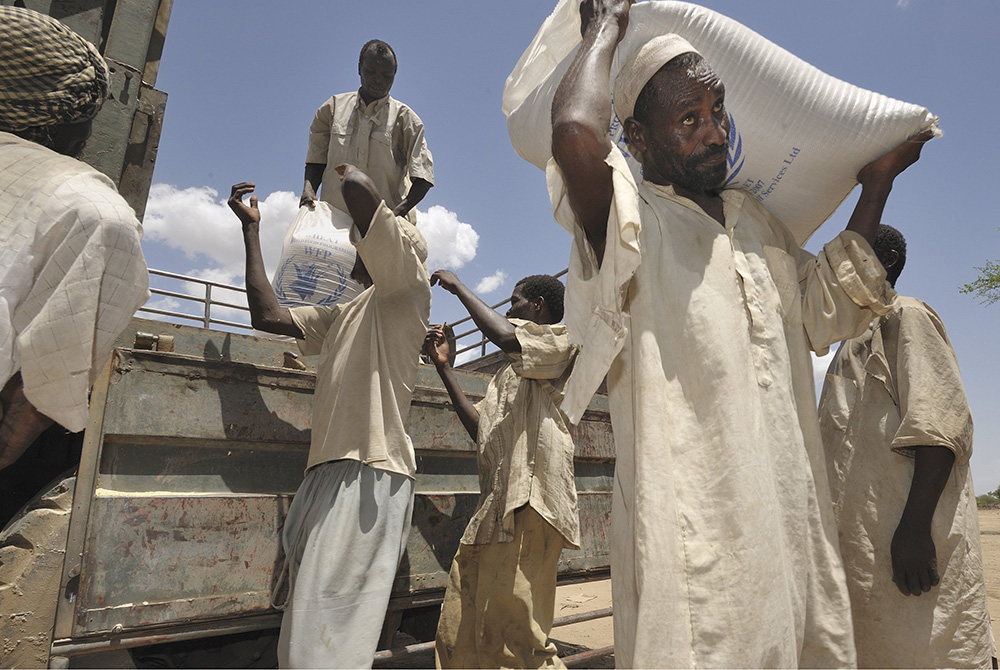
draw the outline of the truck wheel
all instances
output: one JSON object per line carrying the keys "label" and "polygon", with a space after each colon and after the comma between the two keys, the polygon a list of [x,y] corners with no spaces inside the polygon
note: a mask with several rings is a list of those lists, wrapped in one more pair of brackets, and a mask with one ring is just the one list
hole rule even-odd
{"label": "truck wheel", "polygon": [[0,640],[0,667],[48,667],[55,617],[59,594],[76,476],[63,477],[30,501],[0,533]]}

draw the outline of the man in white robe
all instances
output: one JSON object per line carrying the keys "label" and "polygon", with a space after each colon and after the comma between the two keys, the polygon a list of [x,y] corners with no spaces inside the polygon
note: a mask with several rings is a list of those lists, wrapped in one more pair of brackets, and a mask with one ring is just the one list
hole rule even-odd
{"label": "man in white robe", "polygon": [[616,80],[614,104],[646,177],[638,186],[607,134],[611,116],[610,67],[614,49],[628,25],[628,1],[589,0],[582,6],[583,42],[558,89],[553,106],[553,157],[547,176],[556,219],[574,233],[567,312],[569,329],[582,334],[582,349],[562,407],[575,422],[605,373],[617,450],[611,536],[616,663],[624,667],[845,667],[855,663],[848,595],[838,549],[819,432],[809,350],[821,352],[843,337],[860,334],[874,317],[887,311],[894,295],[869,245],[894,177],[918,158],[921,142],[907,142],[858,173],[864,189],[848,228],[814,257],[800,249],[785,226],[742,190],[718,191],[725,178],[729,126],[721,81],[690,44],[673,34],[653,39],[624,67]]}
{"label": "man in white robe", "polygon": [[[933,309],[916,298],[899,296],[892,310],[872,323],[862,335],[843,343],[829,369],[819,405],[820,422],[851,603],[859,668],[991,668],[994,652],[983,569],[977,509],[969,461],[972,452],[973,426],[957,360],[941,319]],[[896,229],[881,225],[873,247],[894,288],[905,261],[905,239]]]}
{"label": "man in white robe", "polygon": [[20,7],[0,7],[0,170],[0,417],[0,470],[14,463],[54,421],[73,433],[86,428],[90,387],[110,355],[113,343],[148,296],[148,275],[140,244],[142,230],[134,212],[107,177],[77,158],[91,133],[93,120],[108,94],[109,70],[96,47],[51,17]]}

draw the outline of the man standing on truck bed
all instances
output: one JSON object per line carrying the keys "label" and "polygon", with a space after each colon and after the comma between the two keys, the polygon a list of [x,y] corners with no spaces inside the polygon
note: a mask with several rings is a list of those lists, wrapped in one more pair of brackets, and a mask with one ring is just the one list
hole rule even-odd
{"label": "man standing on truck bed", "polygon": [[583,41],[556,92],[551,112],[553,158],[546,173],[555,216],[574,236],[569,288],[583,343],[561,407],[577,421],[606,373],[617,454],[611,528],[612,574],[616,660],[622,667],[850,667],[855,658],[847,589],[839,553],[817,417],[810,349],[820,352],[836,341],[862,333],[873,318],[889,311],[894,294],[870,246],[893,180],[920,155],[921,141],[908,141],[859,171],[862,192],[847,227],[815,256],[801,249],[787,228],[744,190],[720,190],[726,178],[729,124],[723,83],[691,43],[672,33],[653,37],[628,58],[614,82],[613,104],[634,153],[640,157],[644,179],[638,185],[608,133],[612,109],[610,70],[615,51],[628,26],[628,0],[586,0],[581,7]]}
{"label": "man standing on truck bed", "polygon": [[310,127],[304,184],[300,205],[312,204],[318,191],[323,200],[343,211],[347,211],[335,167],[342,164],[351,164],[367,174],[394,214],[405,217],[415,224],[415,213],[410,213],[433,185],[433,160],[425,141],[423,123],[413,110],[389,95],[397,69],[396,55],[388,44],[380,40],[371,40],[362,47],[359,59],[360,88],[356,91],[337,94],[329,98],[317,111]]}
{"label": "man standing on truck bed", "polygon": [[278,646],[280,667],[371,667],[397,568],[408,538],[414,495],[415,455],[404,428],[429,317],[431,293],[426,265],[427,245],[417,229],[387,206],[370,178],[352,165],[338,166],[344,200],[353,220],[351,239],[359,253],[351,276],[366,288],[358,297],[343,305],[281,308],[265,273],[260,250],[258,198],[251,196],[249,208],[241,199],[254,190],[254,183],[234,184],[228,204],[242,221],[246,251],[246,282],[253,327],[266,331],[296,337],[304,355],[319,354],[309,457],[305,478],[295,495],[282,532],[289,588]]}
{"label": "man standing on truck bed", "polygon": [[96,47],[51,17],[28,9],[4,6],[0,10],[0,281],[0,470],[17,460],[47,427],[57,422],[71,432],[80,432],[87,426],[89,389],[110,354],[115,339],[148,296],[148,275],[140,244],[141,225],[110,179],[77,158],[91,133],[93,121],[109,92],[109,70]]}
{"label": "man standing on truck bed", "polygon": [[483,400],[474,406],[459,386],[449,366],[448,342],[441,326],[429,331],[425,349],[442,379],[462,423],[478,447],[480,502],[466,529],[451,568],[436,638],[436,660],[438,668],[519,668],[564,667],[548,637],[553,622],[558,561],[563,547],[579,548],[580,536],[574,473],[574,446],[567,419],[558,406],[576,353],[562,320],[564,286],[550,275],[530,275],[515,285],[506,319],[490,308],[451,272],[439,269],[430,279],[460,298],[484,336],[505,352],[510,361],[492,377]]}

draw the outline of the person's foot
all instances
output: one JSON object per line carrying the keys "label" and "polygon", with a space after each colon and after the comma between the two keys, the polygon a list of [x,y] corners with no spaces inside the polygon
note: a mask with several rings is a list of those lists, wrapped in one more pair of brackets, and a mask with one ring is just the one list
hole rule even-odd
{"label": "person's foot", "polygon": [[14,463],[38,437],[43,432],[55,422],[37,410],[24,395],[22,381],[19,373],[7,383],[0,394],[0,411],[2,415],[0,422],[0,470]]}

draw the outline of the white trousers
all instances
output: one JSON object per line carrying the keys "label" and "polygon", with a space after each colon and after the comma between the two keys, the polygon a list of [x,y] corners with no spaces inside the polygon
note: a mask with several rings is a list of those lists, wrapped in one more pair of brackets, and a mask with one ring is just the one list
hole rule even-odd
{"label": "white trousers", "polygon": [[381,632],[394,578],[409,535],[414,496],[412,479],[401,474],[379,470],[352,460],[341,460],[322,464],[309,471],[295,496],[284,525],[283,539],[290,590],[283,617],[278,645],[279,668],[370,668]]}

